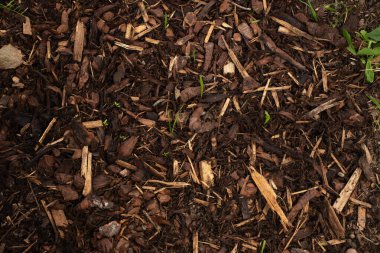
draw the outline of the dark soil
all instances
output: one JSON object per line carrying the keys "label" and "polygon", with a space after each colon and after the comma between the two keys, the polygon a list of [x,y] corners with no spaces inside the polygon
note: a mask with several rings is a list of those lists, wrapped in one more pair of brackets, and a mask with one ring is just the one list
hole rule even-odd
{"label": "dark soil", "polygon": [[[28,35],[24,26],[25,16],[0,8],[0,46],[11,44],[23,52],[25,63],[16,69],[0,71],[0,252],[315,252],[380,252],[380,113],[365,94],[380,99],[379,74],[371,85],[365,82],[363,64],[348,52],[341,30],[344,26],[355,39],[355,31],[377,27],[380,7],[377,1],[349,1],[338,8],[347,8],[347,16],[326,11],[321,7],[330,1],[314,1],[320,19],[315,22],[304,4],[296,0],[278,1],[215,1],[125,1],[27,1],[20,5],[31,22],[32,34]],[[357,184],[353,184],[350,198],[339,211],[336,202],[358,172],[362,172]],[[295,34],[284,33],[280,26],[297,29]],[[270,195],[279,206],[274,208]],[[359,46],[360,40],[353,40]]]}

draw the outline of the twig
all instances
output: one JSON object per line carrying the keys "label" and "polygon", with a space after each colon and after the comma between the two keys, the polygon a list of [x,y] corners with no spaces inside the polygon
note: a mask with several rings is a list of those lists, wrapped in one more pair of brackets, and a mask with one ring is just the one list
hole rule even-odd
{"label": "twig", "polygon": [[55,123],[57,119],[54,117],[50,122],[40,138],[35,148],[35,150],[36,152],[41,144],[42,146],[42,144],[48,133],[51,129]]}

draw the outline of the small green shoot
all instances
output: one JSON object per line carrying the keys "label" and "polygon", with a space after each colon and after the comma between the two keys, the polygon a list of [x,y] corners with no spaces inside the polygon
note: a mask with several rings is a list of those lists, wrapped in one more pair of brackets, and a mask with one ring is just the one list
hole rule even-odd
{"label": "small green shoot", "polygon": [[120,136],[119,134],[119,139],[123,141],[125,141],[128,137],[122,134]]}
{"label": "small green shoot", "polygon": [[192,59],[194,63],[196,60],[196,51],[197,50],[193,49],[192,54]]}
{"label": "small green shoot", "polygon": [[164,16],[164,27],[166,30],[169,26],[169,18],[167,13],[165,13]]}
{"label": "small green shoot", "polygon": [[263,240],[261,244],[260,253],[264,253],[264,252],[266,245],[266,240]]}
{"label": "small green shoot", "polygon": [[302,3],[306,5],[309,9],[311,13],[312,19],[313,17],[314,21],[318,22],[318,16],[311,2],[311,0],[307,0],[307,2],[306,2],[302,0],[298,0]]}
{"label": "small green shoot", "polygon": [[349,10],[347,4],[343,1],[336,0],[336,1],[330,4],[326,4],[322,6],[323,9],[331,14],[332,15],[327,15],[328,23],[334,28],[342,26],[346,21],[348,16]]}
{"label": "small green shoot", "polygon": [[204,90],[205,86],[204,84],[203,75],[201,75],[199,76],[200,90],[200,96],[203,97]]}
{"label": "small green shoot", "polygon": [[27,9],[22,10],[22,8],[18,5],[16,5],[14,0],[12,0],[7,3],[0,3],[0,9],[5,9],[14,13],[18,14],[22,16],[24,16],[23,14],[25,13]]}
{"label": "small green shoot", "polygon": [[106,120],[103,120],[102,124],[103,122],[103,126],[108,127],[109,125],[108,119],[104,119]]}
{"label": "small green shoot", "polygon": [[365,67],[365,76],[366,80],[370,83],[373,83],[374,81],[375,76],[374,75],[374,69],[372,67],[372,63],[373,57],[368,57],[367,60]]}
{"label": "small green shoot", "polygon": [[113,104],[115,107],[120,108],[121,108],[121,104],[119,102],[115,101]]}
{"label": "small green shoot", "polygon": [[380,102],[375,98],[370,95],[366,94],[366,95],[370,100],[377,108],[378,109],[380,110]]}
{"label": "small green shoot", "polygon": [[375,69],[378,64],[373,62],[374,57],[380,56],[380,26],[373,30],[374,31],[369,32],[362,30],[358,33],[357,33],[360,37],[363,43],[364,47],[357,50],[354,46],[350,34],[343,28],[343,35],[346,40],[348,44],[347,50],[356,56],[359,56],[361,61],[365,66],[365,80],[369,83],[373,83],[375,79]]}
{"label": "small green shoot", "polygon": [[269,113],[267,113],[269,112],[265,110],[264,114],[265,112],[265,118],[264,125],[266,125],[271,119],[271,117]]}
{"label": "small green shoot", "polygon": [[169,129],[170,133],[173,133],[176,126],[180,120],[180,114],[182,110],[183,106],[183,104],[175,115],[174,118],[174,120],[170,120],[168,123],[169,125]]}
{"label": "small green shoot", "polygon": [[343,35],[346,40],[348,44],[348,48],[347,46],[348,51],[352,53],[354,55],[358,54],[357,53],[355,48],[352,42],[351,36],[350,35],[347,30],[343,28]]}

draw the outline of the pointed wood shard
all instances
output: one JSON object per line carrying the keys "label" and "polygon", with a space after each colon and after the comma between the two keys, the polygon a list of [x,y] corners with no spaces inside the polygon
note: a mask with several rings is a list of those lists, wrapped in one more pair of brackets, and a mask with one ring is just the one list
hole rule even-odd
{"label": "pointed wood shard", "polygon": [[276,199],[276,195],[274,191],[268,182],[263,175],[262,175],[258,172],[251,166],[249,169],[252,178],[261,193],[267,202],[270,208],[279,215],[282,224],[285,230],[287,230],[292,227],[292,225],[279,205]]}

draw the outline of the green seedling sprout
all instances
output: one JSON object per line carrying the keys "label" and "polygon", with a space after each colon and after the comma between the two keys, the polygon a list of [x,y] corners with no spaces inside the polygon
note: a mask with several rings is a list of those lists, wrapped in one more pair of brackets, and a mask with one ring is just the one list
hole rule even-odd
{"label": "green seedling sprout", "polygon": [[264,112],[265,114],[265,118],[264,125],[265,125],[270,121],[271,117],[269,113],[265,110]]}
{"label": "green seedling sprout", "polygon": [[366,47],[357,50],[353,44],[350,34],[343,28],[343,35],[347,42],[348,46],[347,48],[349,52],[356,56],[360,57],[361,61],[365,64],[365,80],[369,83],[373,83],[375,79],[375,72],[373,58],[380,55],[380,26],[370,32],[364,31],[366,30],[361,30],[358,34]]}
{"label": "green seedling sprout", "polygon": [[169,26],[169,18],[167,13],[165,13],[164,16],[164,27],[166,30]]}
{"label": "green seedling sprout", "polygon": [[302,0],[298,0],[302,3],[306,5],[309,9],[311,13],[312,19],[313,17],[314,21],[318,22],[318,16],[311,2],[311,0],[307,0],[307,2],[306,2]]}
{"label": "green seedling sprout", "polygon": [[103,120],[102,124],[103,122],[103,126],[107,127],[109,124],[108,119],[104,119],[106,120]]}
{"label": "green seedling sprout", "polygon": [[169,125],[169,129],[170,133],[173,133],[176,126],[180,120],[180,114],[182,110],[183,106],[183,104],[175,115],[174,118],[174,119],[172,122],[171,119],[168,123]]}
{"label": "green seedling sprout", "polygon": [[120,108],[121,108],[121,104],[120,103],[115,101],[113,104],[115,107]]}
{"label": "green seedling sprout", "polygon": [[370,95],[366,94],[366,95],[370,100],[377,108],[378,109],[380,110],[380,102],[375,98]]}

